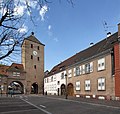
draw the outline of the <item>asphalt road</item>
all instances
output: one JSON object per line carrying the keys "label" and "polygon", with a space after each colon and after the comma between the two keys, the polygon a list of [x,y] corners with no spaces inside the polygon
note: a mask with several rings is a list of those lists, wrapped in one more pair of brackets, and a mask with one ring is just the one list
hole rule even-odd
{"label": "asphalt road", "polygon": [[[84,101],[84,102],[80,100],[74,100],[59,98],[44,96],[19,96],[21,97],[13,98],[0,98],[0,114],[120,114],[120,106],[115,106],[111,104],[112,105],[107,105],[107,103],[103,104],[95,102],[88,102]],[[110,104],[109,101],[108,104]]]}

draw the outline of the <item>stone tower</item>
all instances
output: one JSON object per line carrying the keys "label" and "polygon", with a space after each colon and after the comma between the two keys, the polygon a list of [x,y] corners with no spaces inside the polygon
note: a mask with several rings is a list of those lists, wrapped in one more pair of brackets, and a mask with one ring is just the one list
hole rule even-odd
{"label": "stone tower", "polygon": [[43,84],[44,68],[44,47],[45,45],[43,44],[35,37],[33,31],[32,33],[29,37],[24,39],[22,46],[22,63],[26,72],[25,88],[24,86],[25,90],[23,91],[27,94],[33,93],[34,94],[42,93],[43,91]]}

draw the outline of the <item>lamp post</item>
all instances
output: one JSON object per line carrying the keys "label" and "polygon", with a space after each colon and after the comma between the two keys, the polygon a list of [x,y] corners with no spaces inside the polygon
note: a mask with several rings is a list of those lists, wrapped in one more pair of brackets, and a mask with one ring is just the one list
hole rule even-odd
{"label": "lamp post", "polygon": [[66,84],[65,93],[65,99],[67,99],[67,95],[68,97],[67,92],[67,74],[65,74],[65,80]]}

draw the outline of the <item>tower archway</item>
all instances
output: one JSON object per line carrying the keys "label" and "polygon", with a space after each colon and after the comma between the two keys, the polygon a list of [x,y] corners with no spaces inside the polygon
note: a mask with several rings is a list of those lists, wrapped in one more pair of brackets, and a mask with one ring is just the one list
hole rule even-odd
{"label": "tower archway", "polygon": [[23,94],[24,92],[24,85],[19,81],[12,81],[8,86],[8,92],[9,94],[11,90],[13,93],[14,94]]}
{"label": "tower archway", "polygon": [[38,84],[36,82],[32,84],[31,87],[31,93],[34,94],[38,94]]}

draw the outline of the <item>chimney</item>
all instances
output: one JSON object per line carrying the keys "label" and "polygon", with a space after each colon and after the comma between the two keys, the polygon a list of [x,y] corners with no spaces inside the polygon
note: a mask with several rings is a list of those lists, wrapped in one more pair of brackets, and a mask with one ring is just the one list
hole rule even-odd
{"label": "chimney", "polygon": [[92,41],[90,44],[90,47],[94,45],[94,43]]}
{"label": "chimney", "polygon": [[111,36],[111,32],[108,32],[107,35],[107,37]]}
{"label": "chimney", "polygon": [[118,38],[120,38],[120,22],[118,25]]}
{"label": "chimney", "polygon": [[31,35],[34,36],[34,32],[31,32]]}

